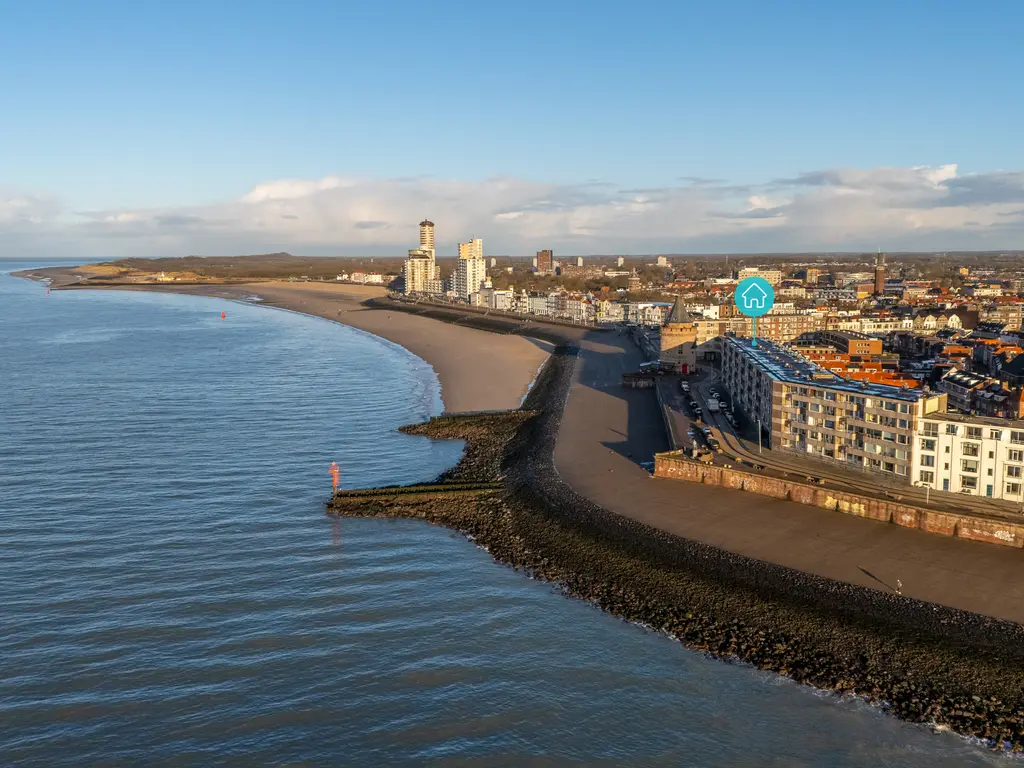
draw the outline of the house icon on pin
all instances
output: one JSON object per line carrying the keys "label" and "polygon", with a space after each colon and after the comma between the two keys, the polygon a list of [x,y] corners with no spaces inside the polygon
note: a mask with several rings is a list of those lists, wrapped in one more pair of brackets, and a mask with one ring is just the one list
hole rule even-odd
{"label": "house icon on pin", "polygon": [[748,311],[757,311],[765,309],[765,304],[768,294],[757,282],[751,284],[742,292],[741,299],[743,304],[743,308]]}

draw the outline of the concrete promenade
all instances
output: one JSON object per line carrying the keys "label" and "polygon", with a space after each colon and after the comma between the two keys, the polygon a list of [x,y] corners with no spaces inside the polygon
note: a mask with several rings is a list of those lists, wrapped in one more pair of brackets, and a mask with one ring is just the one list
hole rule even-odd
{"label": "concrete promenade", "polygon": [[558,439],[555,457],[558,472],[576,491],[612,511],[687,538],[698,540],[736,553],[862,586],[891,591],[900,579],[904,595],[1024,623],[1024,551],[944,537],[807,506],[714,487],[651,477],[638,463],[652,460],[654,452],[667,448],[663,422],[653,390],[624,390],[619,379],[623,370],[634,370],[643,359],[635,345],[625,335],[605,334],[598,338],[583,337],[581,357]]}

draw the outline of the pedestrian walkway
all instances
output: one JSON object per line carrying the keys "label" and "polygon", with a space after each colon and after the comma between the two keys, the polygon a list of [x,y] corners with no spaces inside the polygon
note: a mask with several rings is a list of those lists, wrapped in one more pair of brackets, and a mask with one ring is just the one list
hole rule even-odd
{"label": "pedestrian walkway", "polygon": [[721,488],[652,477],[638,463],[652,460],[655,452],[668,449],[663,418],[653,391],[624,389],[620,384],[623,370],[635,370],[642,358],[635,345],[625,336],[606,335],[600,339],[584,339],[576,381],[570,393],[558,439],[555,460],[560,475],[573,489],[609,510],[678,535],[744,555],[827,577],[893,593],[900,582],[903,595],[1024,623],[1024,550],[934,535],[830,511]]}

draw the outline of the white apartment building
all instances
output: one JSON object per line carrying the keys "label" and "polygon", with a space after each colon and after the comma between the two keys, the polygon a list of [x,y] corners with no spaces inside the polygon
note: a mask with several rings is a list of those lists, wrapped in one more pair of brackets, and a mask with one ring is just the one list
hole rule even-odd
{"label": "white apartment building", "polygon": [[916,484],[944,491],[1024,502],[1024,422],[935,412],[921,420],[912,477]]}
{"label": "white apartment building", "polygon": [[[487,279],[486,268],[486,261],[482,258],[464,258],[460,257],[456,263],[453,285],[454,293],[460,298],[467,302],[471,300],[472,296],[480,291]],[[460,254],[462,249],[460,243]]]}
{"label": "white apartment building", "polygon": [[749,277],[760,277],[764,279],[773,286],[779,285],[783,280],[782,270],[756,267],[746,267],[738,271],[737,278],[741,281]]}
{"label": "white apartment building", "polygon": [[458,243],[458,257],[460,260],[465,259],[484,259],[482,239],[477,238],[464,242]]}
{"label": "white apartment building", "polygon": [[434,292],[440,280],[440,267],[434,261],[433,253],[420,250],[411,250],[403,268],[403,274],[406,294]]}

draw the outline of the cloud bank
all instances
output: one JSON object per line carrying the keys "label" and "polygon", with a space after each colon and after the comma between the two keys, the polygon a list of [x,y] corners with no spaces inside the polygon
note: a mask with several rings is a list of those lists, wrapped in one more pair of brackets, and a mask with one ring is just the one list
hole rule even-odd
{"label": "cloud bank", "polygon": [[416,224],[425,216],[436,222],[440,255],[453,255],[457,241],[482,236],[489,254],[525,255],[546,247],[565,254],[611,253],[821,251],[848,250],[950,250],[1024,247],[1024,171],[962,174],[951,164],[935,166],[825,169],[757,184],[734,184],[712,179],[682,177],[663,187],[631,189],[600,180],[565,186],[503,176],[474,181],[432,178],[367,179],[330,176],[319,179],[282,179],[262,183],[231,201],[182,208],[90,211],[70,210],[55,197],[0,188],[0,253],[8,256],[33,255],[103,258],[286,251],[312,255],[400,255],[417,244]]}

